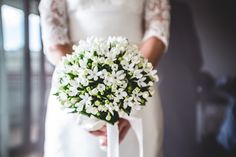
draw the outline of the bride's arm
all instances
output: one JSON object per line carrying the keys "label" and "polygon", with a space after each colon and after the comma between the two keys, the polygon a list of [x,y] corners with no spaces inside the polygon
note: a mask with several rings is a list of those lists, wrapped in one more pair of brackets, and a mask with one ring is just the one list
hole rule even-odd
{"label": "bride's arm", "polygon": [[141,51],[144,55],[154,66],[158,64],[161,57],[166,50],[168,45],[169,34],[170,14],[170,7],[168,1],[169,0],[146,0],[145,4],[144,17],[145,30],[144,31],[144,36],[142,44],[140,45],[140,49]]}
{"label": "bride's arm", "polygon": [[71,53],[72,49],[71,48],[71,42],[69,37],[68,26],[68,20],[67,9],[66,0],[41,0],[39,7],[40,15],[41,19],[42,35],[43,39],[44,51],[47,57],[51,63],[56,64],[60,61],[61,57],[68,53]]}

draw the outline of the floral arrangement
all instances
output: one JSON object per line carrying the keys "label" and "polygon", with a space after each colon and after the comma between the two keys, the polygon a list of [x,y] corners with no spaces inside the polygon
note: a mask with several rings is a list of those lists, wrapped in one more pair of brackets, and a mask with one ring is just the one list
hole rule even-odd
{"label": "floral arrangement", "polygon": [[80,114],[99,119],[107,122],[113,124],[118,121],[120,117],[130,116],[130,113],[140,111],[147,101],[148,97],[152,96],[154,92],[154,82],[158,81],[158,77],[152,65],[148,60],[144,58],[136,45],[130,43],[126,38],[120,37],[108,37],[107,39],[91,37],[85,40],[81,40],[78,45],[73,46],[73,53],[64,57],[56,70],[55,80],[56,79],[56,87],[55,95],[64,109],[71,113]]}

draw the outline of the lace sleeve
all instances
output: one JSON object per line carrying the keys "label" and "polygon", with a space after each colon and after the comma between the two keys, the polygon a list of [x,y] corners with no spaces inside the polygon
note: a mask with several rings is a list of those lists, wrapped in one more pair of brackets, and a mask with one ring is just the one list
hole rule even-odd
{"label": "lace sleeve", "polygon": [[68,33],[68,21],[66,4],[66,0],[41,0],[39,7],[39,8],[41,19],[42,34],[43,42],[46,52],[48,48],[48,47],[53,45],[60,44],[65,44],[70,43],[70,41]]}
{"label": "lace sleeve", "polygon": [[167,49],[168,44],[169,34],[170,15],[170,7],[168,1],[169,0],[146,0],[145,4],[144,17],[144,21],[145,29],[143,41],[144,41],[150,37],[154,36],[161,40],[164,44]]}

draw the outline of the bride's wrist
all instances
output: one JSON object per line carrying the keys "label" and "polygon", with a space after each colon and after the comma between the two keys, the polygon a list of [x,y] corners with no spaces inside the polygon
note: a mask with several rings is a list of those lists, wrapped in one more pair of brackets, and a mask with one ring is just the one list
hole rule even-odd
{"label": "bride's wrist", "polygon": [[165,46],[164,45],[160,40],[155,37],[152,37],[148,39],[140,45],[140,50],[144,56],[146,58],[151,62],[154,67],[159,63],[159,61],[163,54]]}
{"label": "bride's wrist", "polygon": [[56,44],[58,45],[51,46],[49,49],[50,54],[52,57],[51,56],[53,64],[56,65],[61,61],[62,57],[66,55],[67,54],[71,54],[72,52],[72,45],[70,44],[66,44],[62,45],[60,44]]}

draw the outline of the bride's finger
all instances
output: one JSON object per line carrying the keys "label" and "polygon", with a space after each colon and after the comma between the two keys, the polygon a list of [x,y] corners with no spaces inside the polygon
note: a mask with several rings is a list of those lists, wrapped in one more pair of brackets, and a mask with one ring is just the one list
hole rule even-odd
{"label": "bride's finger", "polygon": [[98,130],[96,131],[89,131],[89,133],[95,136],[106,136],[107,133],[104,131]]}
{"label": "bride's finger", "polygon": [[101,129],[98,130],[106,132],[107,131],[106,126],[105,124]]}
{"label": "bride's finger", "polygon": [[119,122],[118,127],[119,125],[119,142],[122,142],[125,137],[127,133],[130,128],[130,124],[128,120],[124,119],[121,119]]}
{"label": "bride's finger", "polygon": [[107,132],[106,134],[106,125],[104,125],[101,129],[94,131],[89,131],[90,133],[96,136],[106,136]]}
{"label": "bride's finger", "polygon": [[103,142],[100,144],[103,146],[107,146],[107,136],[103,138]]}
{"label": "bride's finger", "polygon": [[119,143],[121,143],[124,139],[130,128],[130,126],[126,125],[128,126],[126,126],[120,131],[119,136]]}
{"label": "bride's finger", "polygon": [[124,119],[120,119],[119,124],[118,122],[119,132],[120,132],[127,126],[131,127],[130,126],[130,124],[128,120]]}

